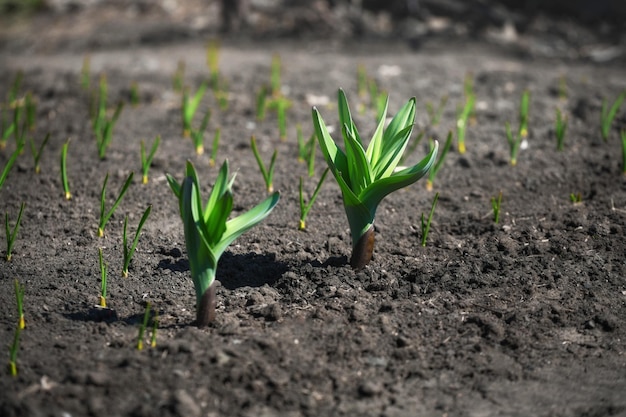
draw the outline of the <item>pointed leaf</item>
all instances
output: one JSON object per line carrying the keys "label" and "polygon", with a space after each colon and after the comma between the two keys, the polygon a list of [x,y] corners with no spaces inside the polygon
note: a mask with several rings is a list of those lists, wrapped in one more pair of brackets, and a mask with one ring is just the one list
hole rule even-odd
{"label": "pointed leaf", "polygon": [[385,154],[385,145],[388,140],[396,136],[400,131],[413,124],[415,119],[415,106],[416,100],[414,96],[403,106],[393,118],[384,133],[383,138],[383,146],[382,153]]}
{"label": "pointed leaf", "polygon": [[378,125],[369,144],[367,148],[366,155],[369,162],[372,167],[376,165],[382,151],[382,143],[384,130],[384,126],[387,112],[388,108],[389,96],[386,96],[385,104],[384,109],[379,120]]}
{"label": "pointed leaf", "polygon": [[343,151],[336,145],[329,133],[324,122],[316,108],[313,108],[312,112],[314,125],[317,137],[320,144],[320,147],[328,165],[336,179],[338,176],[338,172],[347,172],[348,170],[347,158]]}
{"label": "pointed leaf", "polygon": [[412,133],[413,125],[409,125],[399,132],[393,137],[387,140],[383,145],[383,149],[377,165],[374,169],[376,179],[384,178],[391,175],[400,161],[405,150]]}
{"label": "pointed leaf", "polygon": [[346,155],[348,162],[348,182],[353,191],[357,195],[371,183],[372,179],[372,173],[363,148],[348,129],[348,125],[344,125],[343,135],[346,146]]}

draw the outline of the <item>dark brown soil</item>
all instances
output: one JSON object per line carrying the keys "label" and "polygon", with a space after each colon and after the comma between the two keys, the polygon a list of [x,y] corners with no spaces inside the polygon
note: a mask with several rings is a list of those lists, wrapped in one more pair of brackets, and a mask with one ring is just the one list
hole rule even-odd
{"label": "dark brown soil", "polygon": [[[0,374],[0,416],[611,416],[626,415],[626,297],[625,266],[626,190],[618,129],[626,127],[625,106],[618,114],[608,142],[601,140],[599,124],[602,98],[614,99],[626,86],[623,66],[520,56],[484,43],[448,42],[413,50],[400,43],[267,42],[222,40],[221,72],[229,84],[229,108],[221,111],[210,92],[201,107],[213,111],[206,144],[219,126],[222,134],[217,163],[227,158],[238,174],[234,185],[235,211],[249,209],[265,196],[264,184],[248,144],[253,133],[266,160],[278,149],[275,185],[283,197],[266,221],[237,240],[220,260],[217,317],[215,324],[201,331],[194,326],[195,301],[177,203],[166,182],[164,172],[182,178],[186,159],[193,160],[207,195],[217,172],[206,155],[196,156],[190,140],[181,138],[180,95],[172,89],[172,76],[180,59],[186,63],[185,81],[195,89],[207,75],[204,40],[132,47],[0,50],[0,96],[4,101],[17,70],[24,71],[22,92],[31,91],[38,100],[37,125],[32,136],[38,144],[48,132],[52,133],[37,176],[28,150],[21,155],[0,192],[0,213],[7,212],[13,225],[22,201],[27,204],[11,262],[0,261],[0,338],[5,366],[17,319],[13,288],[14,278],[25,285],[26,328],[21,334],[17,377]],[[476,122],[467,129],[467,153],[461,156],[454,145],[434,183],[440,197],[426,248],[420,245],[420,216],[428,212],[435,192],[427,192],[423,181],[389,196],[377,210],[375,258],[365,270],[355,273],[348,265],[351,241],[338,186],[329,176],[308,218],[306,232],[298,231],[298,178],[303,175],[309,193],[326,165],[318,152],[315,178],[306,178],[306,167],[297,161],[296,123],[310,136],[312,96],[326,96],[331,104],[318,106],[328,124],[337,124],[335,93],[342,86],[357,111],[356,71],[360,63],[389,91],[392,114],[413,95],[418,99],[417,130],[442,140],[455,123],[456,108],[463,100],[463,78],[473,73],[477,98]],[[92,83],[106,73],[112,102],[128,99],[131,82],[138,82],[142,102],[124,109],[105,160],[99,160],[88,114],[89,97],[78,82],[84,55],[91,56]],[[271,57],[276,52],[282,57],[284,91],[294,103],[288,114],[288,140],[280,142],[274,113],[262,122],[255,121],[255,94],[269,79]],[[531,91],[530,135],[515,167],[509,165],[504,123],[516,125],[519,99],[524,88]],[[105,238],[97,238],[100,189],[106,173],[110,173],[107,205],[132,170],[135,181],[107,226]],[[127,278],[121,278],[123,219],[127,214],[132,233],[149,203],[153,205]],[[158,311],[157,347],[136,350],[138,330],[147,301]],[[110,267],[108,304],[116,314],[104,317],[93,308],[99,297],[98,247]],[[162,137],[147,186],[140,183],[140,140],[152,141],[157,134]],[[69,179],[74,199],[64,200],[59,171],[60,146],[69,138]],[[553,129],[557,106],[570,117],[564,152],[557,152]],[[424,105],[446,94],[450,97],[439,126],[431,127]],[[363,137],[372,133],[376,117],[368,110],[356,118]],[[490,198],[503,194],[501,222],[494,224]],[[408,159],[413,163],[426,154],[426,140]],[[15,145],[12,140],[0,154],[2,168]],[[558,96],[560,78],[567,80],[567,99]],[[572,204],[571,194],[582,194],[582,203]]]}

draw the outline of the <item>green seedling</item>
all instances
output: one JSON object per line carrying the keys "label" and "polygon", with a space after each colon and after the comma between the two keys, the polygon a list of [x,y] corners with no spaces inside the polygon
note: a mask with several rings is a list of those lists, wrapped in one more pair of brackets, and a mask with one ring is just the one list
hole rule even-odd
{"label": "green seedling", "polygon": [[72,197],[69,186],[69,183],[67,173],[67,154],[70,140],[68,139],[62,146],[61,156],[61,160],[60,164],[61,168],[60,170],[62,183],[66,200],[70,200]]}
{"label": "green seedling", "polygon": [[192,122],[196,112],[203,97],[208,87],[207,83],[204,81],[194,95],[190,99],[187,89],[184,90],[182,100],[182,110],[183,132],[183,137],[189,137],[192,129]]}
{"label": "green seedling", "polygon": [[149,180],[148,174],[154,157],[157,150],[159,146],[161,140],[160,135],[157,135],[152,145],[150,152],[146,154],[145,142],[142,139],[140,146],[140,151],[142,170],[142,184],[147,184]]}
{"label": "green seedling", "polygon": [[5,166],[0,174],[0,189],[1,189],[11,169],[20,154],[21,154],[24,144],[20,143],[11,155]]}
{"label": "green seedling", "polygon": [[304,200],[303,183],[303,179],[304,178],[300,177],[299,188],[299,199],[300,209],[299,230],[306,230],[306,218],[316,199],[329,170],[329,168],[326,168],[317,184],[315,189],[308,203],[305,204]]}
{"label": "green seedling", "polygon": [[258,121],[264,120],[266,116],[267,102],[268,88],[263,85],[257,94],[256,101],[256,117]]}
{"label": "green seedling", "polygon": [[437,126],[439,123],[444,110],[448,100],[448,95],[443,95],[440,100],[438,106],[436,110],[431,102],[426,102],[425,107],[426,105],[426,110],[429,117],[431,126]]}
{"label": "green seedling", "polygon": [[16,278],[14,281],[14,286],[16,297],[16,301],[18,317],[18,323],[17,325],[18,329],[23,330],[25,327],[25,319],[23,306],[23,302],[25,291],[24,285],[20,284]]}
{"label": "green seedling", "polygon": [[626,97],[626,91],[623,91],[617,98],[609,109],[606,98],[603,100],[601,112],[601,131],[602,137],[605,142],[608,140],[610,133],[610,129],[614,119],[622,103]]}
{"label": "green seedling", "polygon": [[458,112],[457,125],[457,133],[458,149],[460,154],[464,154],[466,151],[465,140],[466,130],[468,126],[468,122],[471,115],[474,109],[475,97],[474,95],[470,95],[466,97],[466,101],[464,107]]}
{"label": "green seedling", "polygon": [[491,199],[491,203],[493,214],[493,219],[495,224],[498,224],[499,222],[501,210],[502,195],[502,191],[500,191],[497,197],[492,197]]}
{"label": "green seedling", "polygon": [[522,138],[526,138],[528,135],[529,111],[530,96],[530,92],[527,90],[525,90],[522,95],[520,105],[520,109],[519,118],[520,122],[519,129],[519,136]]}
{"label": "green seedling", "polygon": [[18,145],[24,141],[24,137],[26,130],[26,122],[24,121],[21,125],[21,131],[20,129],[20,125],[22,118],[23,107],[21,103],[15,102],[14,114],[13,119],[13,125],[14,127],[12,131],[15,139],[16,144]]}
{"label": "green seedling", "polygon": [[287,137],[286,116],[287,111],[291,106],[291,101],[283,96],[279,96],[274,98],[267,104],[269,108],[275,110],[277,113],[280,140],[285,141]]}
{"label": "green seedling", "polygon": [[622,152],[622,172],[625,177],[626,175],[626,130],[623,130],[619,133],[621,134]]}
{"label": "green seedling", "polygon": [[191,132],[191,137],[193,144],[194,142],[195,151],[197,155],[202,155],[204,152],[204,134],[206,130],[211,116],[211,113],[208,109],[207,112],[203,118],[201,124],[200,128],[198,130],[192,129]]}
{"label": "green seedling", "polygon": [[468,98],[472,96],[475,96],[474,89],[474,81],[473,74],[471,73],[467,73],[464,78],[464,95]]}
{"label": "green seedling", "polygon": [[209,73],[211,88],[215,91],[219,90],[220,85],[219,78],[219,62],[220,42],[217,40],[212,40],[208,42],[207,48],[207,52],[206,56]]}
{"label": "green seedling", "polygon": [[227,110],[229,105],[229,100],[228,102],[229,96],[228,90],[229,86],[225,80],[221,80],[218,90],[215,91],[214,94],[218,104],[219,108],[223,111]]}
{"label": "green seedling", "polygon": [[270,79],[271,93],[273,97],[279,97],[281,94],[281,60],[280,55],[276,53],[273,55],[271,65],[271,77]]}
{"label": "green seedling", "polygon": [[557,141],[557,151],[564,151],[564,140],[567,127],[568,123],[568,118],[563,116],[560,110],[557,107],[556,111],[555,134]]}
{"label": "green seedling", "polygon": [[177,63],[177,68],[172,78],[172,85],[174,90],[178,92],[182,92],[184,87],[184,83],[183,78],[184,80],[185,66],[185,62],[181,60]]}
{"label": "green seedling", "polygon": [[510,164],[514,167],[517,163],[517,157],[522,140],[522,136],[520,132],[517,133],[515,137],[513,136],[509,122],[506,122],[505,125],[506,136],[510,151]]}
{"label": "green seedling", "polygon": [[350,227],[352,242],[352,253],[350,264],[355,269],[362,269],[368,264],[372,257],[374,245],[374,230],[373,226],[377,207],[384,197],[393,192],[414,183],[425,175],[434,163],[439,148],[436,142],[428,155],[416,165],[401,169],[396,168],[411,136],[415,117],[415,98],[410,99],[394,117],[385,130],[386,108],[379,119],[378,125],[366,150],[352,118],[347,99],[341,88],[338,93],[338,104],[339,118],[346,150],[341,150],[335,143],[317,109],[312,109],[313,122],[323,155],[342,192],[344,206]]}
{"label": "green seedling", "polygon": [[582,203],[582,195],[579,191],[578,193],[570,193],[570,201],[574,204],[578,204]]}
{"label": "green seedling", "polygon": [[194,167],[191,162],[187,162],[185,179],[180,183],[169,174],[167,176],[168,183],[179,202],[180,213],[184,228],[185,239],[189,260],[191,275],[195,288],[197,325],[202,328],[215,319],[215,295],[216,287],[214,283],[219,259],[228,246],[239,236],[266,218],[278,202],[280,195],[277,191],[269,196],[254,208],[228,221],[233,207],[232,185],[235,177],[229,179],[229,162],[225,161],[220,169],[207,203],[203,204],[201,199],[199,181]]}
{"label": "green seedling", "polygon": [[11,376],[16,377],[18,373],[17,366],[17,356],[19,348],[19,338],[21,333],[21,329],[17,326],[15,329],[13,341],[10,347],[9,356],[9,372]]}
{"label": "green seedling", "polygon": [[261,158],[260,154],[257,146],[256,139],[253,135],[251,138],[251,147],[256,160],[263,177],[266,185],[266,189],[268,193],[273,193],[273,181],[275,165],[276,160],[277,156],[277,150],[274,150],[273,154],[270,161],[269,167],[267,167]]}
{"label": "green seedling", "polygon": [[154,318],[153,316],[152,330],[150,344],[151,348],[155,348],[157,345],[157,335],[159,316],[158,318],[158,314],[155,310]]}
{"label": "green seedling", "polygon": [[92,122],[92,127],[96,138],[96,142],[98,150],[98,155],[101,160],[105,159],[106,152],[112,140],[113,130],[118,119],[124,107],[124,102],[119,102],[115,109],[111,118],[107,116],[107,94],[108,88],[106,78],[103,74],[100,79],[98,99],[91,101],[95,106],[97,102],[97,107],[92,110],[93,115]]}
{"label": "green seedling", "polygon": [[141,231],[151,211],[152,207],[150,204],[146,209],[141,218],[136,231],[131,245],[128,247],[127,230],[128,216],[126,216],[124,221],[123,228],[123,262],[122,275],[124,278],[128,277],[128,272],[130,264],[138,243]]}
{"label": "green seedling", "polygon": [[39,164],[43,149],[48,142],[50,137],[50,133],[49,132],[37,150],[33,139],[31,137],[30,144],[31,151],[34,161],[34,170],[36,174],[39,174],[41,170]]}
{"label": "green seedling", "polygon": [[133,81],[130,86],[130,102],[133,107],[139,106],[140,102],[140,97],[138,83],[134,81]]}
{"label": "green seedling", "polygon": [[143,341],[144,337],[145,330],[148,324],[150,316],[151,304],[150,302],[147,302],[142,322],[139,328],[139,330],[137,342],[137,350],[143,350],[144,340]]}
{"label": "green seedling", "polygon": [[209,164],[211,167],[215,166],[215,163],[219,146],[220,139],[221,135],[221,129],[217,127],[212,143],[212,147],[210,156],[209,160]]}
{"label": "green seedling", "polygon": [[312,177],[314,173],[312,171],[314,167],[315,152],[316,148],[315,133],[312,134],[307,141],[305,141],[302,132],[301,126],[299,123],[296,127],[297,135],[298,157],[298,162],[307,162],[309,170],[309,176]]}
{"label": "green seedling", "polygon": [[427,238],[429,233],[432,220],[439,196],[439,193],[436,193],[433,200],[428,218],[426,221],[423,212],[421,218],[421,230],[422,236],[421,243],[422,247],[426,247]]}
{"label": "green seedling", "polygon": [[109,211],[105,211],[106,193],[106,187],[108,180],[109,174],[107,173],[105,177],[101,192],[100,217],[98,228],[98,237],[104,237],[104,229],[108,221],[115,211],[121,200],[131,184],[134,173],[135,172],[131,172],[120,190],[118,196],[113,205]]}
{"label": "green seedling", "polygon": [[88,91],[90,88],[91,79],[90,78],[90,59],[89,55],[86,55],[83,59],[80,75],[80,83],[83,90]]}
{"label": "green seedling", "polygon": [[99,265],[101,276],[101,287],[99,299],[99,306],[103,308],[107,308],[106,300],[107,296],[107,285],[108,265],[104,263],[102,249],[100,248],[98,249]]}
{"label": "green seedling", "polygon": [[37,103],[30,92],[25,95],[24,100],[25,130],[33,131],[35,129],[36,123]]}
{"label": "green seedling", "polygon": [[[441,151],[438,159],[433,165],[429,172],[429,174],[426,183],[426,188],[428,191],[432,191],[435,178],[442,166],[446,156],[452,144],[452,133],[451,130],[448,134],[446,141]],[[431,139],[431,149],[434,145],[434,143]]]}
{"label": "green seedling", "polygon": [[10,262],[12,259],[12,251],[21,221],[23,212],[25,207],[25,203],[22,203],[20,209],[16,222],[15,226],[11,229],[9,225],[9,214],[5,212],[5,226],[7,245],[6,257],[6,261]]}

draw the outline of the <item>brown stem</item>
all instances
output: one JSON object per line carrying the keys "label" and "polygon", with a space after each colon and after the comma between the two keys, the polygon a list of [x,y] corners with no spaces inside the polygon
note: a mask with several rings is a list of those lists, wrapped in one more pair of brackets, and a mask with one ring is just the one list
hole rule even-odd
{"label": "brown stem", "polygon": [[196,322],[197,326],[201,328],[207,326],[215,320],[216,312],[215,313],[216,303],[216,295],[217,281],[214,281],[204,293],[201,298],[198,306],[197,307],[197,318]]}
{"label": "brown stem", "polygon": [[372,257],[373,253],[374,245],[375,241],[374,230],[373,225],[360,237],[357,243],[353,248],[352,255],[350,260],[350,264],[354,270],[360,270],[364,268],[370,261]]}

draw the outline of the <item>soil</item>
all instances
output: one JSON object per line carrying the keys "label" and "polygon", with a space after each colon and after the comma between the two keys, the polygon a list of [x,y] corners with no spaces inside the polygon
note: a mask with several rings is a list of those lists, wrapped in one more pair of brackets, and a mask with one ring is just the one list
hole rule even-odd
{"label": "soil", "polygon": [[[195,300],[178,206],[163,174],[182,178],[186,159],[196,164],[206,197],[217,172],[207,153],[197,156],[190,140],[182,137],[179,94],[171,85],[178,61],[185,61],[185,82],[195,90],[207,76],[204,39],[184,39],[171,43],[143,42],[90,49],[100,34],[79,32],[74,42],[49,43],[40,37],[17,39],[30,20],[12,29],[6,48],[0,49],[0,97],[5,98],[18,70],[24,71],[22,92],[31,91],[37,101],[37,125],[29,135],[39,144],[50,131],[37,176],[28,149],[21,155],[0,192],[0,209],[14,224],[21,202],[26,203],[11,262],[0,261],[0,339],[6,363],[17,320],[13,279],[25,285],[26,328],[21,334],[15,378],[4,371],[0,377],[0,415],[7,416],[613,416],[626,415],[626,290],[625,273],[626,188],[618,130],[626,127],[625,106],[619,111],[607,142],[601,139],[599,123],[603,98],[614,100],[626,87],[622,64],[535,56],[486,42],[439,41],[415,49],[402,42],[263,41],[222,38],[220,72],[229,85],[228,109],[222,110],[210,92],[200,106],[212,112],[206,142],[221,128],[218,165],[226,158],[237,175],[234,185],[235,212],[242,212],[266,197],[265,186],[248,143],[254,133],[265,161],[278,149],[274,187],[281,192],[281,202],[265,221],[239,238],[219,260],[216,322],[206,329],[195,328]],[[305,165],[297,161],[296,127],[299,123],[306,138],[312,133],[311,108],[315,103],[328,123],[336,126],[336,88],[345,88],[361,133],[367,137],[375,128],[375,116],[357,90],[356,73],[360,64],[389,92],[391,115],[413,95],[418,99],[416,130],[441,141],[456,124],[456,109],[463,101],[463,80],[471,73],[477,99],[475,122],[468,127],[465,155],[453,145],[430,193],[423,180],[386,198],[377,210],[375,256],[368,268],[355,273],[348,264],[351,242],[338,184],[329,176],[308,218],[306,231],[299,231],[298,181],[302,175],[309,196],[326,165],[318,151],[314,178],[308,178]],[[129,99],[131,83],[137,82],[141,103],[124,107],[105,159],[99,160],[89,118],[89,94],[80,87],[80,71],[85,56],[89,54],[93,86],[106,73],[111,103]],[[274,112],[259,122],[255,116],[256,92],[269,81],[272,54],[281,56],[283,92],[290,98],[287,141],[280,141]],[[510,166],[504,122],[517,126],[519,99],[525,88],[531,92],[529,135],[519,154],[517,166]],[[143,230],[128,278],[122,278],[122,225],[127,214],[131,234],[149,204],[153,210]],[[106,237],[97,237],[101,185],[108,172],[107,208],[130,172],[136,172],[133,184],[105,229]],[[148,301],[159,315],[156,347],[136,348],[139,327]],[[162,137],[146,186],[140,183],[140,140],[151,143],[158,134]],[[109,267],[107,315],[96,309],[100,287],[98,247]],[[65,201],[58,163],[62,145],[69,138],[68,173],[73,199]],[[556,107],[570,118],[563,151],[557,152],[554,125]],[[440,195],[426,247],[421,246],[420,218],[429,211],[436,191]],[[432,127],[425,103],[438,103],[443,94],[449,97],[440,124]],[[501,220],[495,224],[490,200],[502,192]],[[406,161],[415,163],[427,153],[425,138]],[[12,138],[0,155],[2,168],[15,147]],[[558,94],[561,79],[566,80],[566,98]],[[581,193],[582,202],[573,204],[569,195]]]}

